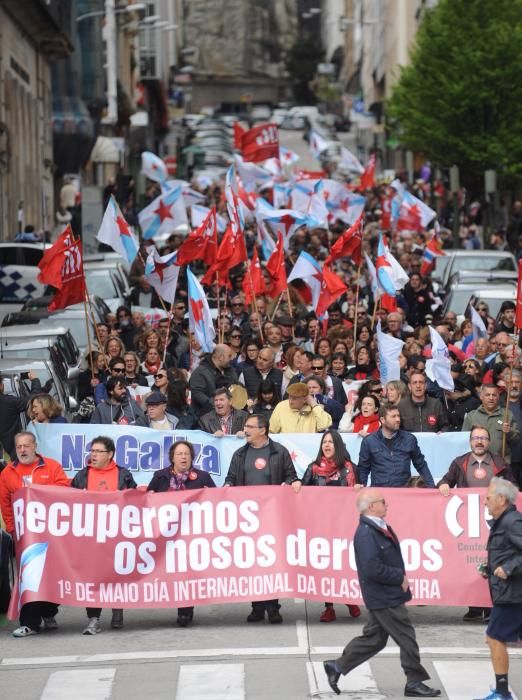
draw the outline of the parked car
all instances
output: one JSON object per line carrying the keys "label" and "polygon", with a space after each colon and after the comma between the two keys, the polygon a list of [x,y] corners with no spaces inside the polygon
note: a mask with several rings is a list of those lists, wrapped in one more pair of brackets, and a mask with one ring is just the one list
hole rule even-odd
{"label": "parked car", "polygon": [[451,310],[457,314],[458,323],[463,322],[466,309],[472,297],[483,300],[488,304],[491,316],[495,318],[499,312],[502,302],[507,300],[516,301],[516,297],[517,291],[516,284],[504,285],[499,284],[485,287],[479,286],[475,284],[460,284],[453,287],[449,292],[443,303],[442,314],[445,315],[447,311]]}
{"label": "parked car", "polygon": [[37,359],[49,359],[52,363],[56,371],[66,384],[70,395],[77,397],[78,383],[80,371],[80,359],[73,366],[69,365],[67,357],[57,339],[53,342],[50,337],[37,339],[33,337],[22,340],[11,339],[11,342],[6,343],[0,331],[0,359],[30,358]]}
{"label": "parked car", "polygon": [[30,300],[43,294],[44,286],[37,279],[40,271],[38,265],[48,244],[36,244],[16,242],[0,242],[0,318],[12,310],[18,310],[25,301]]}
{"label": "parked car", "polygon": [[445,290],[448,286],[449,281],[456,272],[464,270],[473,271],[517,271],[517,266],[516,261],[513,255],[507,251],[478,251],[457,250],[453,251],[447,251],[446,255],[436,256],[435,269],[431,278],[439,283],[440,289]]}
{"label": "parked car", "polygon": [[5,348],[9,347],[11,343],[15,343],[26,342],[31,339],[36,341],[43,340],[47,342],[55,343],[59,346],[68,366],[72,368],[80,365],[82,358],[81,352],[76,342],[69,329],[65,327],[46,327],[40,324],[36,325],[16,325],[5,327],[0,327],[0,345]]}
{"label": "parked car", "polygon": [[[48,393],[64,408],[64,415],[68,420],[72,420],[72,412],[78,407],[75,398],[69,396],[64,381],[57,372],[50,360],[37,360],[30,358],[0,359],[0,376],[2,376],[5,393],[29,400],[31,382],[27,376],[30,371],[39,379],[43,392]],[[21,415],[22,426],[27,426],[28,419],[25,413]]]}

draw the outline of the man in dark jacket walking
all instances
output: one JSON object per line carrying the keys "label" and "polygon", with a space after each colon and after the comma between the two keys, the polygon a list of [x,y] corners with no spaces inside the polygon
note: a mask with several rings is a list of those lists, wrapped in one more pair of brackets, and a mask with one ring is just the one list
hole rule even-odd
{"label": "man in dark jacket walking", "polygon": [[522,636],[522,514],[518,512],[515,505],[518,495],[517,486],[500,477],[492,477],[484,503],[493,519],[487,545],[488,559],[483,575],[488,578],[493,607],[486,633],[486,639],[489,646],[496,680],[496,689],[487,696],[487,700],[512,700],[508,682],[509,660],[507,643],[519,641]]}
{"label": "man in dark jacket walking", "polygon": [[375,489],[364,489],[357,496],[357,507],[361,515],[354,539],[355,558],[363,600],[368,610],[368,620],[362,635],[351,640],[338,659],[325,661],[324,666],[329,685],[336,694],[340,694],[338,682],[341,675],[345,675],[383,649],[390,635],[400,648],[401,664],[407,679],[404,694],[410,697],[433,697],[441,695],[441,691],[430,687],[424,683],[430,676],[420,662],[419,648],[405,603],[412,598],[397,535],[386,522],[387,504],[381,493]]}
{"label": "man in dark jacket walking", "polygon": [[397,407],[389,405],[382,405],[379,410],[381,428],[363,439],[359,456],[358,474],[360,483],[366,485],[370,474],[372,486],[385,487],[405,487],[411,475],[411,462],[428,487],[433,488],[435,484],[428,466],[414,435],[400,428],[401,416]]}
{"label": "man in dark jacket walking", "polygon": [[224,344],[217,344],[210,355],[206,356],[192,374],[189,382],[191,393],[191,404],[198,418],[213,409],[213,398],[218,387],[229,387],[237,382],[237,374],[230,365],[233,358],[233,353],[230,347]]}
{"label": "man in dark jacket walking", "polygon": [[[268,485],[290,484],[295,492],[298,493],[301,487],[301,482],[298,478],[288,450],[282,445],[268,438],[268,420],[265,415],[253,414],[247,418],[244,427],[244,431],[247,444],[236,451],[232,456],[228,473],[225,479],[224,486]],[[270,624],[282,623],[282,618],[279,612],[280,606],[277,599],[252,602],[252,610],[247,618],[247,622],[256,622],[264,620],[266,610]]]}

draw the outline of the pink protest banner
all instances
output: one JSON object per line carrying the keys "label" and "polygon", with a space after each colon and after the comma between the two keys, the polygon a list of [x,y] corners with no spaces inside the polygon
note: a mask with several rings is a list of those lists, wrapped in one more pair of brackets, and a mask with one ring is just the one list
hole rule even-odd
{"label": "pink protest banner", "polygon": [[[15,493],[14,501],[19,579],[9,615],[18,616],[18,594],[22,603],[45,600],[74,606],[140,608],[152,608],[297,597],[320,601],[361,603],[352,539],[359,519],[355,503],[357,491],[347,488],[302,488],[298,495],[288,486],[223,488],[153,494],[136,491],[96,493],[59,487],[30,486]],[[489,605],[488,584],[477,574],[477,566],[486,559],[487,523],[482,490],[458,489],[446,499],[433,489],[383,489],[389,506],[388,519],[400,538],[414,603],[429,605]]]}

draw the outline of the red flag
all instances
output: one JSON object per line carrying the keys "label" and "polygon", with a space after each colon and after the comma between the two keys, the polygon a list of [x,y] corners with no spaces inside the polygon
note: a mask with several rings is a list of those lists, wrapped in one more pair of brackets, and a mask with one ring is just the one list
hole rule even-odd
{"label": "red flag", "polygon": [[375,175],[376,161],[376,157],[374,153],[370,157],[368,162],[364,171],[360,177],[360,189],[370,189],[376,186]]}
{"label": "red flag", "polygon": [[329,264],[336,259],[349,256],[358,267],[361,263],[362,259],[362,243],[363,221],[364,215],[362,212],[357,221],[337,239],[331,248],[330,254],[326,259],[325,264]]}
{"label": "red flag", "polygon": [[256,296],[265,294],[267,290],[257,251],[257,247],[255,247],[252,258],[248,264],[249,266],[249,273],[248,270],[243,280],[242,286],[245,296],[245,301],[248,306]]}
{"label": "red flag", "polygon": [[381,229],[386,231],[391,229],[391,205],[393,197],[388,195],[386,195],[381,198],[381,208],[382,212],[381,217]]}
{"label": "red flag", "polygon": [[442,249],[442,243],[439,238],[437,230],[435,232],[430,240],[427,244],[424,251],[420,271],[420,275],[426,276],[432,272],[435,267],[436,257],[445,255],[445,253]]}
{"label": "red flag", "polygon": [[216,261],[217,245],[217,232],[216,209],[214,206],[199,227],[190,233],[177,251],[177,259],[176,264],[180,265],[187,264],[195,260],[203,260],[207,265],[211,265]]}
{"label": "red flag", "polygon": [[50,285],[57,290],[47,309],[51,312],[84,301],[86,291],[84,275],[81,242],[74,239],[71,229],[68,225],[50,249],[46,250],[38,266],[40,270],[38,279],[41,283]]}
{"label": "red flag", "polygon": [[242,148],[242,138],[246,131],[237,120],[233,125],[233,129],[234,149],[241,150]]}
{"label": "red flag", "polygon": [[348,289],[339,276],[330,269],[329,265],[325,263],[322,272],[322,277],[321,290],[316,310],[315,311],[318,317],[322,316],[329,306]]}
{"label": "red flag", "polygon": [[271,158],[279,158],[279,141],[278,128],[276,124],[266,123],[255,127],[244,133],[242,137],[241,148],[244,161],[251,162],[259,162]]}
{"label": "red flag", "polygon": [[229,225],[226,230],[218,250],[216,260],[212,266],[208,269],[201,281],[202,284],[213,284],[217,273],[219,276],[220,284],[228,284],[227,272],[232,268],[248,259],[244,237],[241,231],[234,231],[233,227]]}
{"label": "red flag", "polygon": [[296,171],[295,176],[297,180],[316,179],[328,178],[327,172],[323,170],[317,171],[313,171],[301,169]]}
{"label": "red flag", "polygon": [[279,232],[277,245],[266,264],[266,268],[271,280],[271,284],[267,292],[268,296],[275,298],[279,296],[288,286],[285,262],[285,254],[284,250],[283,237],[281,232]]}
{"label": "red flag", "polygon": [[382,308],[388,312],[392,312],[397,311],[398,306],[397,305],[397,298],[386,293],[383,293],[380,298],[380,304]]}
{"label": "red flag", "polygon": [[518,275],[517,294],[516,307],[515,326],[518,330],[522,328],[522,259],[519,259],[518,264]]}

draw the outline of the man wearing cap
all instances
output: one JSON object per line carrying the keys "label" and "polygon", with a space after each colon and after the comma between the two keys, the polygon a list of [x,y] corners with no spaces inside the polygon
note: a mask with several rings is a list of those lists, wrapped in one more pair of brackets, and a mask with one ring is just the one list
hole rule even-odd
{"label": "man wearing cap", "polygon": [[293,340],[293,334],[294,324],[292,319],[289,316],[283,315],[275,319],[275,321],[281,332],[281,340],[284,346]]}
{"label": "man wearing cap", "polygon": [[312,433],[325,431],[332,423],[332,418],[317,401],[314,396],[309,395],[308,386],[303,382],[297,382],[289,385],[287,389],[288,399],[277,404],[270,419],[270,433]]}
{"label": "man wearing cap", "polygon": [[[299,493],[301,482],[298,478],[289,452],[284,446],[270,439],[268,435],[268,421],[266,415],[254,414],[249,415],[244,427],[246,445],[238,449],[232,456],[228,473],[225,479],[224,486],[244,486],[291,485],[295,493]],[[252,602],[252,610],[246,621],[252,623],[263,621],[266,613],[270,624],[279,624],[283,621],[279,611],[280,607],[278,599]]]}
{"label": "man wearing cap", "polygon": [[231,392],[225,387],[218,388],[214,395],[214,409],[201,417],[199,423],[200,429],[217,437],[222,437],[226,435],[233,435],[237,437],[244,437],[243,427],[248,414],[246,411],[237,409],[233,407],[233,400]]}
{"label": "man wearing cap", "polygon": [[177,417],[167,412],[167,398],[159,391],[153,391],[145,399],[146,418],[148,427],[158,430],[174,430],[179,421]]}

